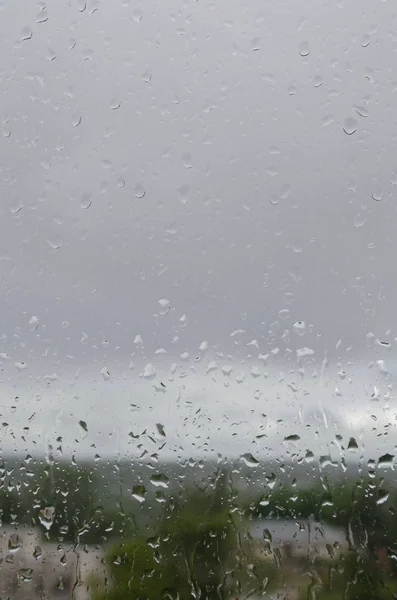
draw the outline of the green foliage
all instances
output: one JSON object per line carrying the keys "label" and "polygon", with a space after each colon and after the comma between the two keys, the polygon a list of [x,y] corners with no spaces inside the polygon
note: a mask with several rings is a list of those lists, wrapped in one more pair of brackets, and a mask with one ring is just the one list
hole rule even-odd
{"label": "green foliage", "polygon": [[108,551],[107,559],[113,584],[105,595],[96,594],[96,599],[105,598],[112,600],[149,600],[163,598],[190,600],[194,595],[198,598],[207,600],[218,598],[221,589],[226,590],[228,586],[226,574],[235,562],[237,546],[237,526],[230,513],[229,496],[226,487],[226,477],[223,473],[213,484],[212,488],[186,490],[182,497],[172,499],[166,506],[155,536],[148,539],[141,536],[118,543]]}

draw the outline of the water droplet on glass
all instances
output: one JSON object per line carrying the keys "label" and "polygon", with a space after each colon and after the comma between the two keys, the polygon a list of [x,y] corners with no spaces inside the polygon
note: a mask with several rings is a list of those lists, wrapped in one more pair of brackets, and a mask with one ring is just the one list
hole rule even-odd
{"label": "water droplet on glass", "polygon": [[288,95],[292,96],[296,94],[296,86],[293,82],[293,84],[290,84],[288,88]]}
{"label": "water droplet on glass", "polygon": [[143,485],[135,485],[137,486],[133,486],[132,493],[132,497],[141,503],[145,501],[146,489]]}
{"label": "water droplet on glass", "polygon": [[251,42],[251,51],[258,51],[260,50],[261,38],[259,37],[255,37],[257,38],[253,38]]}
{"label": "water droplet on glass", "polygon": [[47,531],[50,529],[53,524],[55,517],[55,508],[51,506],[48,506],[40,510],[38,518],[40,523],[44,526]]}
{"label": "water droplet on glass", "polygon": [[17,214],[22,211],[23,207],[23,203],[22,205],[21,201],[17,200],[11,205],[9,211],[10,209],[11,214]]}
{"label": "water droplet on glass", "polygon": [[365,107],[356,105],[352,107],[359,115],[363,117],[367,117],[369,116],[369,112]]}
{"label": "water droplet on glass", "polygon": [[150,481],[151,482],[153,486],[157,487],[168,488],[169,483],[169,479],[165,474],[159,473],[161,474],[155,474],[151,476]]}
{"label": "water droplet on glass", "polygon": [[160,314],[164,316],[165,315],[170,311],[170,302],[168,299],[164,298],[163,298],[159,300],[158,303],[160,307]]}
{"label": "water droplet on glass", "polygon": [[152,75],[151,72],[147,71],[142,76],[143,81],[147,82],[145,83],[150,83],[152,79]]}
{"label": "water droplet on glass", "polygon": [[357,442],[354,437],[350,437],[348,444],[347,450],[357,450],[358,448],[358,446]]}
{"label": "water droplet on glass", "polygon": [[184,185],[177,189],[179,195],[179,199],[181,203],[186,204],[189,200],[189,187],[186,185]]}
{"label": "water droplet on glass", "polygon": [[121,105],[121,101],[117,99],[113,99],[110,105],[110,109],[113,110],[117,110],[119,109]]}
{"label": "water droplet on glass", "polygon": [[82,120],[82,119],[81,115],[77,114],[76,114],[72,116],[72,123],[73,127],[77,127],[81,124]]}
{"label": "water droplet on glass", "polygon": [[29,321],[29,330],[33,332],[37,330],[39,324],[39,320],[37,316],[32,316]]}
{"label": "water droplet on glass", "polygon": [[292,434],[287,436],[283,439],[286,441],[299,441],[301,439],[299,435],[297,434]]}
{"label": "water droplet on glass", "polygon": [[186,153],[182,155],[182,163],[185,168],[188,169],[192,168],[193,164],[192,159],[190,154]]}
{"label": "water droplet on glass", "polygon": [[22,41],[29,40],[32,38],[33,34],[33,32],[31,28],[29,27],[24,27],[22,30],[21,39]]}
{"label": "water droplet on glass", "polygon": [[344,120],[343,131],[348,135],[352,135],[356,132],[358,127],[357,122],[354,118],[350,117],[349,117]]}
{"label": "water droplet on glass", "polygon": [[82,195],[80,204],[81,208],[86,210],[91,207],[92,201],[92,195],[88,193],[86,193]]}
{"label": "water droplet on glass", "polygon": [[88,427],[86,422],[82,420],[79,421],[79,427],[84,431],[82,432],[87,433],[88,431]]}
{"label": "water droplet on glass", "polygon": [[313,79],[313,86],[316,88],[320,87],[323,83],[323,79],[320,75],[316,75]]}
{"label": "water droplet on glass", "polygon": [[38,24],[46,22],[48,19],[48,13],[46,9],[44,8],[42,8],[39,12],[36,17],[36,21]]}
{"label": "water droplet on glass", "polygon": [[143,377],[147,379],[153,379],[156,375],[156,370],[153,364],[152,363],[148,363],[144,368]]}
{"label": "water droplet on glass", "polygon": [[23,544],[22,540],[18,534],[16,533],[12,533],[8,541],[8,549],[11,554],[15,554],[21,548]]}
{"label": "water droplet on glass", "polygon": [[259,465],[259,461],[250,453],[246,453],[241,456],[241,460],[248,466],[251,467],[255,467]]}
{"label": "water droplet on glass", "polygon": [[21,361],[22,362],[15,362],[14,365],[18,371],[22,371],[26,369],[27,368],[27,364],[26,363]]}
{"label": "water droplet on glass", "polygon": [[378,494],[377,505],[381,505],[385,503],[388,499],[390,494],[388,491],[384,490],[379,490]]}
{"label": "water droplet on glass", "polygon": [[132,14],[132,18],[133,18],[135,22],[139,23],[142,19],[143,18],[143,14],[141,10],[139,9],[135,9]]}
{"label": "water droplet on glass", "polygon": [[383,192],[382,190],[378,185],[373,191],[371,195],[373,200],[377,201],[375,202],[380,202],[383,198]]}
{"label": "water droplet on glass", "polygon": [[302,41],[299,45],[298,51],[299,49],[299,53],[302,57],[306,57],[308,56],[310,52],[310,48],[308,42],[306,41]]}
{"label": "water droplet on glass", "polygon": [[307,327],[305,322],[303,321],[297,321],[299,322],[295,322],[293,326],[295,333],[296,333],[301,336],[305,335],[307,331]]}
{"label": "water droplet on glass", "polygon": [[280,199],[277,195],[273,194],[269,197],[269,202],[274,206],[278,205],[280,201]]}
{"label": "water droplet on glass", "polygon": [[393,465],[394,455],[388,454],[387,452],[387,454],[380,456],[378,462],[378,468],[383,469],[392,469]]}
{"label": "water droplet on glass", "polygon": [[108,371],[107,367],[103,367],[100,372],[104,380],[107,381],[109,380],[111,376],[109,371]]}
{"label": "water droplet on glass", "polygon": [[368,47],[371,41],[371,38],[369,34],[366,34],[362,37],[361,42],[361,46],[364,48]]}
{"label": "water droplet on glass", "polygon": [[134,194],[136,198],[141,199],[145,196],[146,192],[142,185],[143,184],[137,183],[134,189]]}
{"label": "water droplet on glass", "polygon": [[314,351],[311,349],[307,347],[305,347],[298,349],[296,352],[297,359],[300,360],[300,359],[314,355]]}

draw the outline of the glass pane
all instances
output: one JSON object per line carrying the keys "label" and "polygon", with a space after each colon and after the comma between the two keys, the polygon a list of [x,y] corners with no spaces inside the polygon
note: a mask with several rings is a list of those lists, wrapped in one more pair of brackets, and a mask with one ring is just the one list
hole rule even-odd
{"label": "glass pane", "polygon": [[397,298],[394,261],[396,220],[395,187],[397,183],[394,56],[396,48],[397,11],[392,1],[282,2],[190,0],[163,2],[131,0],[73,0],[50,3],[17,0],[0,5],[0,32],[3,43],[1,123],[2,130],[0,260],[3,291],[1,321],[0,598],[69,598],[77,600],[193,600],[280,598],[330,600],[391,599],[397,597],[395,345],[394,315]]}

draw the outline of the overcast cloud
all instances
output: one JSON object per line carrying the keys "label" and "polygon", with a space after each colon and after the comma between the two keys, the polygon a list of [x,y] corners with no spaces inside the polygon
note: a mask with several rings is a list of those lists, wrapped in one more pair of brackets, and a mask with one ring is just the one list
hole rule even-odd
{"label": "overcast cloud", "polygon": [[[361,0],[346,2],[194,1],[178,2],[62,1],[46,7],[21,0],[4,3],[0,15],[2,102],[0,238],[2,387],[5,449],[44,447],[63,434],[66,451],[137,453],[128,431],[166,425],[167,443],[163,456],[220,451],[225,454],[290,452],[283,440],[293,430],[301,436],[301,448],[328,446],[342,427],[344,435],[357,435],[369,453],[381,446],[394,448],[394,393],[396,278],[396,90],[397,11],[393,2]],[[313,410],[334,412],[337,425],[324,424],[329,434],[316,437]],[[29,437],[21,441],[26,422],[33,412]],[[87,436],[77,429],[81,418],[89,424]],[[262,422],[267,438],[255,439]]]}

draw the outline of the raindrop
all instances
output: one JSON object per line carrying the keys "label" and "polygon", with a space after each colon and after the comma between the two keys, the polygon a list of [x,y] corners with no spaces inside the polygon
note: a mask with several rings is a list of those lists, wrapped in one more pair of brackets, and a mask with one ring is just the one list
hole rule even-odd
{"label": "raindrop", "polygon": [[192,159],[190,154],[186,153],[182,155],[182,163],[185,168],[188,169],[192,168],[193,164]]}
{"label": "raindrop", "polygon": [[33,332],[37,330],[39,324],[39,320],[38,317],[34,316],[32,316],[29,321],[29,325],[30,331],[31,331]]}
{"label": "raindrop", "polygon": [[251,51],[259,51],[261,46],[260,47],[261,42],[261,38],[259,37],[255,37],[257,38],[253,38],[251,42]]}
{"label": "raindrop", "polygon": [[313,85],[315,88],[319,88],[323,83],[323,79],[320,75],[316,75],[313,79]]}
{"label": "raindrop", "polygon": [[355,105],[354,107],[353,105],[354,110],[361,116],[364,117],[368,117],[369,115],[369,114],[368,110],[364,107]]}
{"label": "raindrop", "polygon": [[37,15],[36,20],[36,21],[38,24],[46,22],[48,19],[48,13],[46,9],[44,8],[42,8]]}
{"label": "raindrop", "polygon": [[156,427],[159,435],[162,437],[166,437],[166,435],[164,427],[165,426],[160,423],[156,423]]}
{"label": "raindrop", "polygon": [[133,487],[132,492],[132,497],[141,503],[145,501],[146,490],[145,486],[141,485],[137,485]]}
{"label": "raindrop", "polygon": [[356,450],[358,449],[358,445],[357,442],[354,437],[351,437],[349,440],[348,446],[347,449],[350,450]]}
{"label": "raindrop", "polygon": [[299,49],[299,53],[302,57],[306,57],[308,56],[310,52],[310,48],[308,42],[306,41],[302,41],[299,45],[298,51]]}
{"label": "raindrop", "polygon": [[179,195],[179,199],[182,204],[186,204],[189,200],[189,187],[186,185],[184,185],[177,189]]}
{"label": "raindrop", "polygon": [[388,350],[392,349],[390,348],[392,347],[390,342],[385,341],[377,340],[377,342],[376,342],[379,346]]}
{"label": "raindrop", "polygon": [[288,88],[288,95],[292,96],[295,95],[296,91],[296,86],[293,82],[293,84],[290,84]]}
{"label": "raindrop", "polygon": [[343,131],[349,136],[354,134],[357,130],[357,122],[354,118],[350,117],[348,117],[344,120]]}
{"label": "raindrop", "polygon": [[233,370],[233,367],[229,365],[228,365],[221,367],[222,373],[226,376],[230,376]]}
{"label": "raindrop", "polygon": [[153,364],[152,363],[148,363],[144,368],[143,377],[147,379],[153,379],[156,375],[156,370]]}
{"label": "raindrop", "polygon": [[299,322],[295,322],[293,326],[295,333],[301,336],[305,335],[307,331],[307,327],[305,322],[303,321],[297,321]]}
{"label": "raindrop", "polygon": [[44,526],[47,531],[50,529],[53,524],[55,517],[55,508],[51,506],[48,506],[40,510],[38,518],[40,523]]}
{"label": "raindrop", "polygon": [[147,71],[142,75],[142,79],[147,83],[150,83],[152,79],[152,75],[151,72]]}
{"label": "raindrop", "polygon": [[72,118],[72,123],[73,127],[78,127],[81,123],[82,119],[81,115],[73,115]]}
{"label": "raindrop", "polygon": [[378,468],[383,469],[392,469],[393,465],[394,455],[392,455],[388,453],[386,453],[386,454],[379,457],[378,462]]}
{"label": "raindrop", "polygon": [[121,105],[121,101],[117,100],[118,99],[113,99],[110,105],[110,109],[113,110],[117,110],[119,109]]}
{"label": "raindrop", "polygon": [[155,474],[151,476],[150,481],[155,487],[169,488],[168,487],[169,483],[169,479],[165,474],[159,473],[161,474]]}
{"label": "raindrop", "polygon": [[311,349],[307,347],[302,347],[304,348],[297,349],[296,354],[298,360],[300,359],[314,355],[314,351]]}
{"label": "raindrop", "polygon": [[388,370],[386,365],[384,361],[382,360],[378,360],[376,363],[378,367],[380,372],[385,375],[389,374],[388,373]]}
{"label": "raindrop", "polygon": [[385,503],[388,500],[389,496],[389,492],[385,490],[379,490],[377,502],[377,505],[381,505]]}
{"label": "raindrop", "polygon": [[133,18],[135,22],[139,23],[142,19],[143,18],[143,14],[141,10],[139,9],[135,9],[132,14],[132,18]]}
{"label": "raindrop", "polygon": [[158,303],[160,307],[160,311],[159,311],[162,316],[166,315],[170,310],[170,302],[168,299],[164,298],[163,298],[159,300]]}
{"label": "raindrop", "polygon": [[383,198],[383,193],[382,189],[378,186],[373,191],[371,195],[373,200],[377,202],[380,202]]}
{"label": "raindrop", "polygon": [[15,554],[21,548],[23,543],[21,538],[20,537],[17,533],[12,533],[8,541],[8,549],[11,554]]}
{"label": "raindrop", "polygon": [[103,367],[100,372],[103,377],[104,380],[107,381],[109,380],[111,376],[109,371],[108,371],[107,367]]}
{"label": "raindrop", "polygon": [[81,200],[80,204],[81,208],[86,210],[91,207],[92,203],[92,195],[89,193],[84,193],[81,198]]}
{"label": "raindrop", "polygon": [[24,27],[22,30],[21,38],[23,42],[24,41],[31,39],[33,35],[33,32],[31,28],[29,27]]}
{"label": "raindrop", "polygon": [[269,197],[269,202],[274,206],[278,205],[280,201],[280,199],[277,195],[273,194]]}
{"label": "raindrop", "polygon": [[18,371],[22,371],[26,369],[27,368],[27,364],[24,362],[15,362],[14,365]]}
{"label": "raindrop", "polygon": [[246,453],[241,456],[241,460],[249,467],[255,467],[259,465],[259,461],[250,453]]}
{"label": "raindrop", "polygon": [[87,433],[88,431],[88,427],[86,422],[82,420],[80,420],[79,423],[80,428],[82,429],[84,433]]}
{"label": "raindrop", "polygon": [[10,210],[9,208],[11,214],[17,214],[22,211],[23,207],[23,204],[19,201],[15,201],[11,207],[10,205]]}
{"label": "raindrop", "polygon": [[143,184],[137,183],[134,189],[134,194],[136,198],[141,199],[145,196],[146,192],[142,185]]}
{"label": "raindrop", "polygon": [[299,435],[297,434],[292,434],[290,435],[285,437],[284,440],[287,441],[299,441],[301,439]]}
{"label": "raindrop", "polygon": [[368,47],[371,41],[370,35],[368,34],[366,34],[362,37],[361,42],[361,46],[364,48]]}

